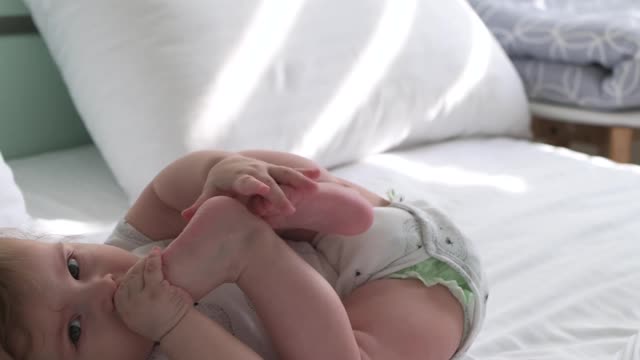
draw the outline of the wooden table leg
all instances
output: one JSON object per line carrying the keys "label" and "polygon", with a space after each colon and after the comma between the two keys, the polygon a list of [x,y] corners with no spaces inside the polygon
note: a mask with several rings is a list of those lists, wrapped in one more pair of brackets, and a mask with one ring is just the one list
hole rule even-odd
{"label": "wooden table leg", "polygon": [[571,133],[568,124],[536,116],[532,117],[531,127],[535,138],[540,141],[556,146],[569,147],[571,140]]}
{"label": "wooden table leg", "polygon": [[617,127],[612,127],[609,131],[609,158],[617,162],[624,163],[631,163],[632,153],[633,128]]}

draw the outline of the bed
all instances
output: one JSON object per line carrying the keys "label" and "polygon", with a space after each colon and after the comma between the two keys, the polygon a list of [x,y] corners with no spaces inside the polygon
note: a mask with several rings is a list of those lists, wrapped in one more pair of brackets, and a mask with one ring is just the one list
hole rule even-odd
{"label": "bed", "polygon": [[[476,243],[490,279],[491,289],[486,324],[466,359],[637,359],[640,351],[640,313],[637,304],[640,299],[640,265],[635,254],[640,252],[637,217],[640,212],[640,168],[629,165],[618,165],[603,158],[593,158],[568,150],[511,139],[477,139],[456,141],[371,156],[359,162],[336,169],[337,174],[361,183],[384,195],[390,184],[408,197],[424,196],[447,212]],[[39,231],[81,236],[82,241],[101,242],[127,207],[126,195],[116,183],[104,161],[94,146],[77,148],[9,162]]]}
{"label": "bed", "polygon": [[[360,132],[359,138],[346,141],[365,145],[345,148],[342,135],[314,155],[341,176],[364,185],[383,195],[391,187],[408,198],[423,197],[445,211],[476,244],[490,280],[490,295],[486,320],[480,335],[464,359],[640,359],[640,279],[640,266],[636,254],[640,254],[640,166],[616,164],[608,160],[530,141],[527,137],[527,106],[521,86],[504,85],[519,83],[514,71],[498,48],[490,48],[486,76],[476,81],[468,92],[447,103],[446,111],[438,107],[438,96],[428,107],[438,109],[428,122],[402,122],[395,112],[391,117],[410,133],[390,140],[389,133],[396,134],[394,126],[383,128],[385,136]],[[65,28],[47,35],[63,15],[87,10],[84,5],[69,2],[61,13],[34,0],[28,4],[48,43],[92,138],[92,143],[26,157],[11,157],[7,162],[16,184],[4,179],[3,190],[15,189],[12,199],[23,199],[27,210],[16,207],[15,212],[27,211],[27,219],[12,222],[36,231],[76,236],[75,241],[101,242],[127,208],[145,181],[172,153],[167,150],[159,154],[121,137],[116,141],[102,128],[124,126],[114,116],[109,124],[96,120],[96,100],[88,101],[86,80],[104,70],[89,72],[85,66],[79,76],[68,62],[80,44],[69,38],[63,50],[55,44]],[[461,34],[466,26],[483,27],[463,1],[439,2],[424,1],[417,12],[442,19],[430,26],[456,26]],[[430,74],[435,87],[421,94],[437,93],[437,84],[458,78],[465,64],[451,68],[456,51],[443,61],[453,76]],[[114,115],[115,97],[106,84],[98,92],[104,96],[100,109]],[[138,157],[123,165],[117,145],[142,152]],[[504,108],[492,108],[502,98],[509,99]],[[460,120],[473,114],[480,120],[471,123]],[[406,92],[392,98],[392,103],[402,102]],[[134,169],[132,161],[150,161]],[[486,33],[471,32],[471,41]],[[128,118],[124,125],[142,126]],[[455,45],[445,43],[441,50],[451,50]],[[350,131],[361,130],[355,120]],[[103,31],[105,24],[97,23],[96,31]],[[386,109],[383,97],[375,103]],[[75,21],[96,21],[90,16]],[[442,16],[445,10],[458,17]],[[70,60],[75,67],[82,60]]]}

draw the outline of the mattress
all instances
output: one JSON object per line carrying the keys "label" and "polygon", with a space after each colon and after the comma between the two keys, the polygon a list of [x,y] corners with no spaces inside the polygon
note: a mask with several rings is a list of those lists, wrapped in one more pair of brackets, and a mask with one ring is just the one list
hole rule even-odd
{"label": "mattress", "polygon": [[[423,198],[445,211],[475,243],[482,258],[491,287],[486,321],[480,335],[465,359],[636,359],[640,353],[640,306],[640,263],[635,255],[640,253],[640,221],[640,166],[614,164],[607,160],[545,145],[506,139],[477,139],[454,141],[372,156],[357,163],[335,169],[336,174],[362,184],[381,194],[392,189],[408,198]],[[128,205],[124,193],[118,187],[95,147],[86,147],[11,162],[17,182],[24,192],[28,211],[43,224],[58,220],[59,229],[74,234],[88,234],[87,241],[101,241],[114,222],[122,216]]]}
{"label": "mattress", "polygon": [[126,211],[129,205],[126,196],[115,180],[98,150],[94,146],[90,145],[68,150],[48,153],[41,155],[7,162],[13,171],[15,180],[22,192],[26,202],[27,210],[33,219],[33,230],[39,233],[44,233],[68,236],[81,235],[84,241],[102,242],[118,220]]}
{"label": "mattress", "polygon": [[555,119],[574,123],[601,126],[605,125],[610,126],[615,126],[635,128],[640,128],[640,110],[630,111],[604,112],[591,110],[583,108],[572,107],[555,104],[536,102],[530,102],[530,109],[533,115],[549,119]]}

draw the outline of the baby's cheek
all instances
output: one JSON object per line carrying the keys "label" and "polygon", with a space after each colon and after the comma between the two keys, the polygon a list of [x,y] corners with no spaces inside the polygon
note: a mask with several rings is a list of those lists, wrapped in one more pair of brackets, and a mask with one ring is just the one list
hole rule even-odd
{"label": "baby's cheek", "polygon": [[23,329],[13,329],[8,335],[7,344],[8,342],[8,350],[15,354],[25,354],[31,350],[35,354],[39,353],[37,349],[30,349],[30,343],[31,343],[29,334]]}
{"label": "baby's cheek", "polygon": [[94,266],[102,268],[104,273],[111,273],[115,276],[118,274],[125,274],[139,259],[136,255],[128,251],[113,246],[105,245],[95,245],[95,248],[87,252],[88,253],[92,254],[92,262]]}
{"label": "baby's cheek", "polygon": [[127,269],[127,271],[135,264],[139,261],[140,258],[138,256],[131,252],[125,251],[120,258],[120,263],[123,269]]}

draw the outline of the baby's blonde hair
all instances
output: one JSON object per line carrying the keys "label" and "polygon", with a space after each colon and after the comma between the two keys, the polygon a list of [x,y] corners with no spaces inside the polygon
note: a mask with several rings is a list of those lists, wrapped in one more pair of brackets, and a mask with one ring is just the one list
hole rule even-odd
{"label": "baby's blonde hair", "polygon": [[[8,233],[8,229],[0,229],[0,360],[17,360],[23,356],[18,355],[18,349],[15,349],[15,345],[11,343],[12,336],[19,334],[24,335],[23,340],[29,343],[31,338],[28,331],[22,324],[24,319],[20,316],[21,310],[20,305],[24,299],[25,294],[23,290],[25,281],[31,281],[28,275],[28,271],[23,268],[26,255],[15,244],[21,241],[32,241],[24,239],[24,236],[3,236]],[[10,235],[19,234],[13,230],[10,230]]]}

